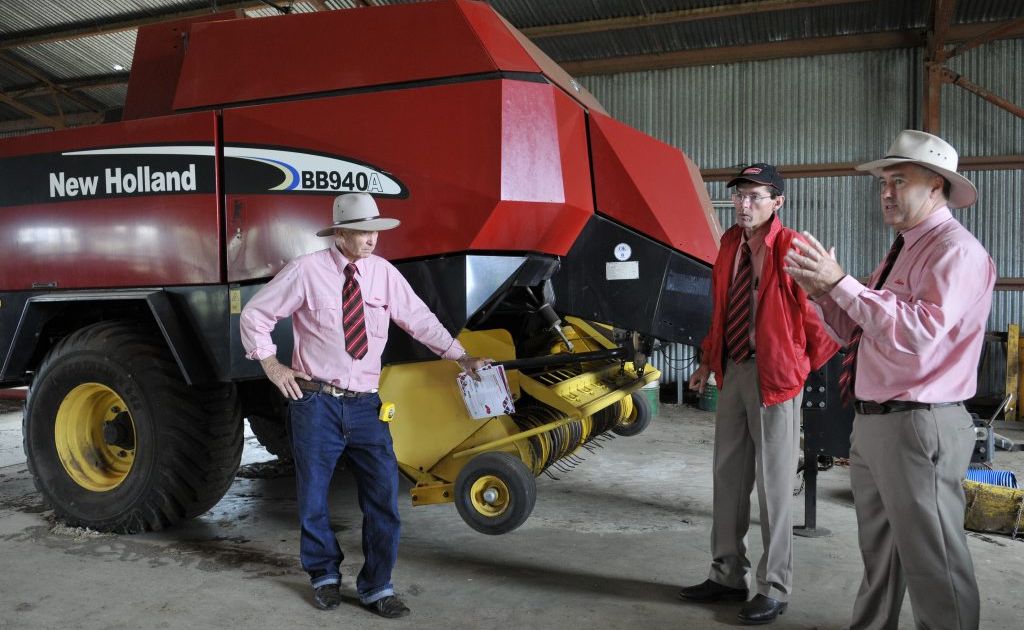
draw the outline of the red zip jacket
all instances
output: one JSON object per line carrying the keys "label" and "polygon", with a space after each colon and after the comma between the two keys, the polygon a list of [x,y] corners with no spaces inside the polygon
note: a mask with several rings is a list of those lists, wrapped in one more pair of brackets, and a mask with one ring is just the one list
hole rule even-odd
{"label": "red zip jacket", "polygon": [[[784,259],[797,232],[784,226],[774,214],[764,241],[766,249],[757,294],[757,307],[755,325],[755,349],[763,406],[771,406],[793,398],[802,388],[811,369],[817,370],[835,354],[839,347],[827,333],[818,314],[805,293],[783,269]],[[702,361],[708,364],[715,374],[717,383],[724,388],[725,382],[723,371],[725,318],[730,284],[737,250],[742,242],[742,228],[734,225],[722,235],[720,249],[712,273],[713,310],[710,330],[702,345]]]}

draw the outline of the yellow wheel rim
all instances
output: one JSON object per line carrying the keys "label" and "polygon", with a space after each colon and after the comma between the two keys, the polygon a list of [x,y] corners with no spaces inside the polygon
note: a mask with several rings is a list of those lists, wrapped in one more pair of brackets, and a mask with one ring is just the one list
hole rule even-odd
{"label": "yellow wheel rim", "polygon": [[[55,424],[55,442],[57,453],[66,472],[79,486],[92,491],[101,492],[114,490],[124,481],[132,467],[135,455],[135,430],[134,423],[122,398],[107,386],[97,383],[86,383],[76,387],[69,392],[58,409]],[[120,431],[119,445],[108,443],[104,436],[104,430],[108,422],[115,428],[107,428],[108,435]]]}
{"label": "yellow wheel rim", "polygon": [[510,492],[504,481],[494,475],[483,475],[473,483],[470,491],[472,504],[475,510],[480,514],[489,518],[498,517],[508,509],[510,500]]}

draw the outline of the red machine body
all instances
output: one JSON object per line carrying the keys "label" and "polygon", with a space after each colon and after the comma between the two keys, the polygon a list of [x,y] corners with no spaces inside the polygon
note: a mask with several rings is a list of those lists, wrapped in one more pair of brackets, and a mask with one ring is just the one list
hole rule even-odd
{"label": "red machine body", "polygon": [[[566,255],[590,215],[599,212],[709,264],[717,248],[716,226],[695,168],[681,152],[607,117],[596,101],[483,3],[456,1],[254,19],[163,25],[141,30],[134,68],[125,118],[148,115],[136,120],[0,141],[0,158],[21,158],[21,168],[3,170],[34,190],[0,216],[2,246],[20,262],[0,270],[2,289],[150,286],[244,281],[273,275],[287,259],[323,245],[312,233],[330,221],[329,195],[360,189],[349,164],[360,164],[400,182],[401,192],[389,195],[365,182],[385,214],[402,219],[403,226],[380,241],[380,254],[397,260],[472,251],[522,251]],[[134,172],[149,156],[166,157],[158,148],[213,147],[217,151],[176,160],[179,173],[192,165],[213,188],[175,192],[104,190],[108,168]],[[259,150],[286,152],[301,177],[312,178],[313,186],[268,192],[248,180],[252,165],[272,155]],[[50,178],[95,178],[97,195],[82,189],[54,192]],[[302,169],[296,164],[310,156],[328,158],[319,168]],[[74,174],[63,165],[97,163],[95,170]],[[233,148],[246,150],[252,159],[224,159]],[[78,151],[107,149],[122,152],[83,156]]]}
{"label": "red machine body", "polygon": [[[610,118],[592,96],[483,2],[449,0],[256,19],[232,19],[226,14],[140,28],[122,122],[0,141],[0,386],[29,385],[24,426],[27,463],[39,490],[62,520],[100,530],[132,532],[165,527],[208,510],[231,485],[242,451],[242,417],[271,452],[287,456],[286,405],[257,362],[246,359],[238,328],[242,306],[292,258],[331,244],[313,235],[332,223],[332,200],[341,192],[370,192],[384,215],[401,219],[401,227],[382,234],[377,251],[392,261],[451,334],[493,341],[521,372],[551,368],[556,378],[619,379],[629,362],[637,389],[656,339],[697,345],[710,315],[710,273],[720,231],[697,169],[682,152]],[[391,325],[383,362],[421,378],[445,364],[415,364],[437,356]],[[634,433],[645,426],[639,403],[620,403],[600,394],[602,431],[623,420]],[[279,360],[287,361],[292,349],[291,326],[283,319],[272,332]],[[592,348],[562,327],[567,320],[606,340]]]}

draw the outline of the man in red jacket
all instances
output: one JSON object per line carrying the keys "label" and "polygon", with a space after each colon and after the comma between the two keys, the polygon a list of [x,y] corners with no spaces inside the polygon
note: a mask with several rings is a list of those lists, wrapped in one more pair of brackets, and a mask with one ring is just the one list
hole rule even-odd
{"label": "man in red jacket", "polygon": [[711,544],[713,558],[708,581],[680,590],[681,599],[700,602],[746,601],[750,591],[749,561],[746,554],[746,537],[750,519],[750,495],[756,481],[764,551],[757,568],[755,597],[741,608],[738,618],[744,624],[767,624],[785,611],[792,584],[792,484],[797,467],[802,389],[810,369],[818,369],[839,349],[823,327],[805,292],[783,270],[785,256],[798,233],[782,225],[777,215],[784,203],[784,179],[771,164],[757,163],[744,168],[730,183],[737,223],[724,233],[712,277],[713,310],[710,331],[702,345],[701,364],[690,379],[690,387],[702,392],[712,371],[720,389],[715,431],[713,513]]}

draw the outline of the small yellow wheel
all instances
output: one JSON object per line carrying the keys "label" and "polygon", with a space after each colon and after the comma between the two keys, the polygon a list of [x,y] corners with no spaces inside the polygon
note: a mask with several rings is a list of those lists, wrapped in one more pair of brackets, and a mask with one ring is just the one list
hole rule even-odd
{"label": "small yellow wheel", "polygon": [[84,383],[72,389],[66,396],[58,408],[54,425],[54,443],[60,460],[69,477],[81,487],[96,492],[106,492],[119,486],[129,474],[135,458],[135,429],[133,420],[125,402],[115,391],[100,383]]}
{"label": "small yellow wheel", "polygon": [[458,474],[455,485],[457,511],[466,523],[481,533],[496,535],[507,533],[519,527],[531,515],[536,499],[536,484],[534,476],[519,458],[504,452],[487,452],[472,458]]}
{"label": "small yellow wheel", "polygon": [[652,418],[652,411],[650,402],[642,393],[634,392],[620,403],[625,407],[624,412],[626,417],[611,429],[616,434],[628,437],[637,435],[642,432],[650,425]]}

